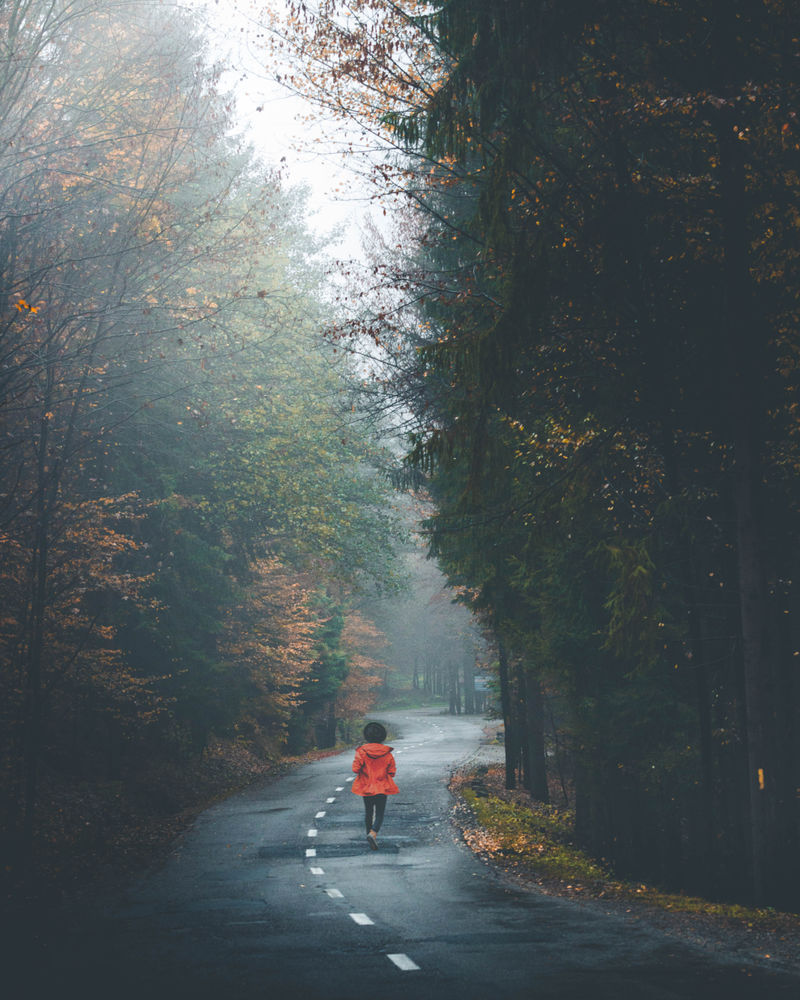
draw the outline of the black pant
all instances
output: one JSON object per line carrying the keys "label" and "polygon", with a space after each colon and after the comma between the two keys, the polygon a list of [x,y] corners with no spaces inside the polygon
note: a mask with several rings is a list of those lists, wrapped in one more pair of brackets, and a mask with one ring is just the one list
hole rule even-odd
{"label": "black pant", "polygon": [[368,834],[372,829],[377,833],[379,830],[383,820],[387,798],[387,794],[379,794],[370,796],[364,796],[366,828]]}

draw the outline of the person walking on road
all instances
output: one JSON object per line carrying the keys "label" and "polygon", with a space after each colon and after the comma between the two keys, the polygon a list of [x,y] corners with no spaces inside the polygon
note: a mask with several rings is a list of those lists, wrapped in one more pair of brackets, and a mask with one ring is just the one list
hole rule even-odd
{"label": "person walking on road", "polygon": [[387,735],[384,726],[376,722],[370,722],[364,727],[363,734],[366,742],[357,748],[352,768],[357,776],[352,785],[352,792],[363,797],[365,809],[365,815],[368,845],[373,850],[378,850],[377,835],[382,824],[388,795],[397,794],[399,790],[393,779],[396,772],[396,764],[392,752],[393,748],[384,744]]}

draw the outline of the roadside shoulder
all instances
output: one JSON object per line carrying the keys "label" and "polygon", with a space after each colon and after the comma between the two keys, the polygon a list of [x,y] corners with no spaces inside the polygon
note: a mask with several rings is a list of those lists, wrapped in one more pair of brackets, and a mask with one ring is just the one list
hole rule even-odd
{"label": "roadside shoulder", "polygon": [[[707,903],[707,911],[699,912],[705,901],[656,892],[649,887],[622,882],[604,874],[601,866],[587,858],[581,870],[576,867],[565,877],[547,872],[549,856],[540,827],[536,843],[520,829],[526,818],[518,794],[504,801],[491,778],[481,768],[480,772],[460,771],[452,777],[450,788],[454,798],[451,815],[462,840],[502,881],[520,891],[558,897],[646,926],[711,954],[720,962],[758,967],[800,976],[800,915],[770,911],[749,911],[742,907],[725,907]],[[491,805],[498,807],[493,816]]]}

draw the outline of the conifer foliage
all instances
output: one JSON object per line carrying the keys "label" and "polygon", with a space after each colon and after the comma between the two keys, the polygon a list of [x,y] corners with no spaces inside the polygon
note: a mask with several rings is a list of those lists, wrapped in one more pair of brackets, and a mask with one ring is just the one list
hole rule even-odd
{"label": "conifer foliage", "polygon": [[[775,0],[562,0],[456,0],[428,3],[296,3],[292,30],[305,57],[320,55],[316,88],[326,109],[347,109],[382,140],[388,161],[374,175],[384,196],[405,194],[415,222],[373,273],[385,279],[384,299],[351,326],[383,343],[390,393],[416,419],[408,456],[408,476],[425,477],[437,506],[428,523],[433,550],[495,636],[510,785],[521,779],[540,797],[572,784],[581,841],[625,870],[680,887],[783,905],[798,906],[800,712],[797,573],[799,531],[797,493],[798,211],[800,28],[797,6]],[[321,47],[326,24],[335,24],[345,58]],[[390,50],[374,28],[388,19],[399,26]]]}

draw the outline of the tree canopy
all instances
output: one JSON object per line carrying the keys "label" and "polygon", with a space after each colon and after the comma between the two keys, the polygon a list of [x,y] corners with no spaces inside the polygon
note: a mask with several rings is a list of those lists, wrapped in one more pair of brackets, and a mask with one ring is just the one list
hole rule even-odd
{"label": "tree canopy", "polygon": [[[387,164],[373,171],[377,191],[406,198],[405,222],[374,271],[376,287],[368,306],[339,336],[371,336],[384,347],[384,389],[411,426],[406,478],[426,482],[436,505],[428,524],[432,550],[495,637],[508,752],[508,780],[547,796],[543,712],[574,781],[578,834],[587,845],[627,870],[689,889],[796,905],[798,830],[798,718],[796,604],[797,493],[795,484],[797,307],[798,15],[793,5],[765,0],[600,3],[444,2],[429,3],[296,3],[287,33],[314,74],[294,81],[378,137]],[[389,46],[378,28],[386,21],[398,26]]]}
{"label": "tree canopy", "polygon": [[[337,694],[358,654],[342,638],[359,590],[394,586],[393,523],[385,502],[389,487],[382,450],[371,441],[356,405],[355,372],[321,337],[327,308],[318,241],[306,230],[304,198],[234,136],[234,97],[220,89],[220,68],[209,61],[200,24],[178,5],[13,0],[0,11],[3,45],[0,51],[0,431],[3,453],[0,484],[0,687],[3,709],[3,836],[10,867],[37,850],[64,786],[87,779],[134,784],[149,761],[202,753],[220,737],[270,756],[285,753],[293,718],[308,718],[312,678],[325,683],[316,711],[335,714]],[[369,682],[359,704],[339,703],[340,718],[371,703]]]}
{"label": "tree canopy", "polygon": [[42,841],[41,808],[59,782],[130,775],[148,755],[189,760],[221,737],[272,756],[334,739],[337,723],[365,712],[380,686],[384,640],[357,595],[396,585],[389,479],[425,493],[428,548],[486,635],[505,727],[507,785],[575,805],[577,838],[623,872],[689,891],[797,907],[800,761],[797,439],[800,12],[781,0],[436,0],[296,0],[258,26],[265,66],[347,128],[347,157],[395,222],[373,227],[363,261],[342,268],[329,295],[319,246],[303,222],[303,196],[234,136],[235,108],[193,16],[174,5],[69,0],[12,0],[0,10],[0,597],[0,675],[5,747],[0,788],[15,857]]}

